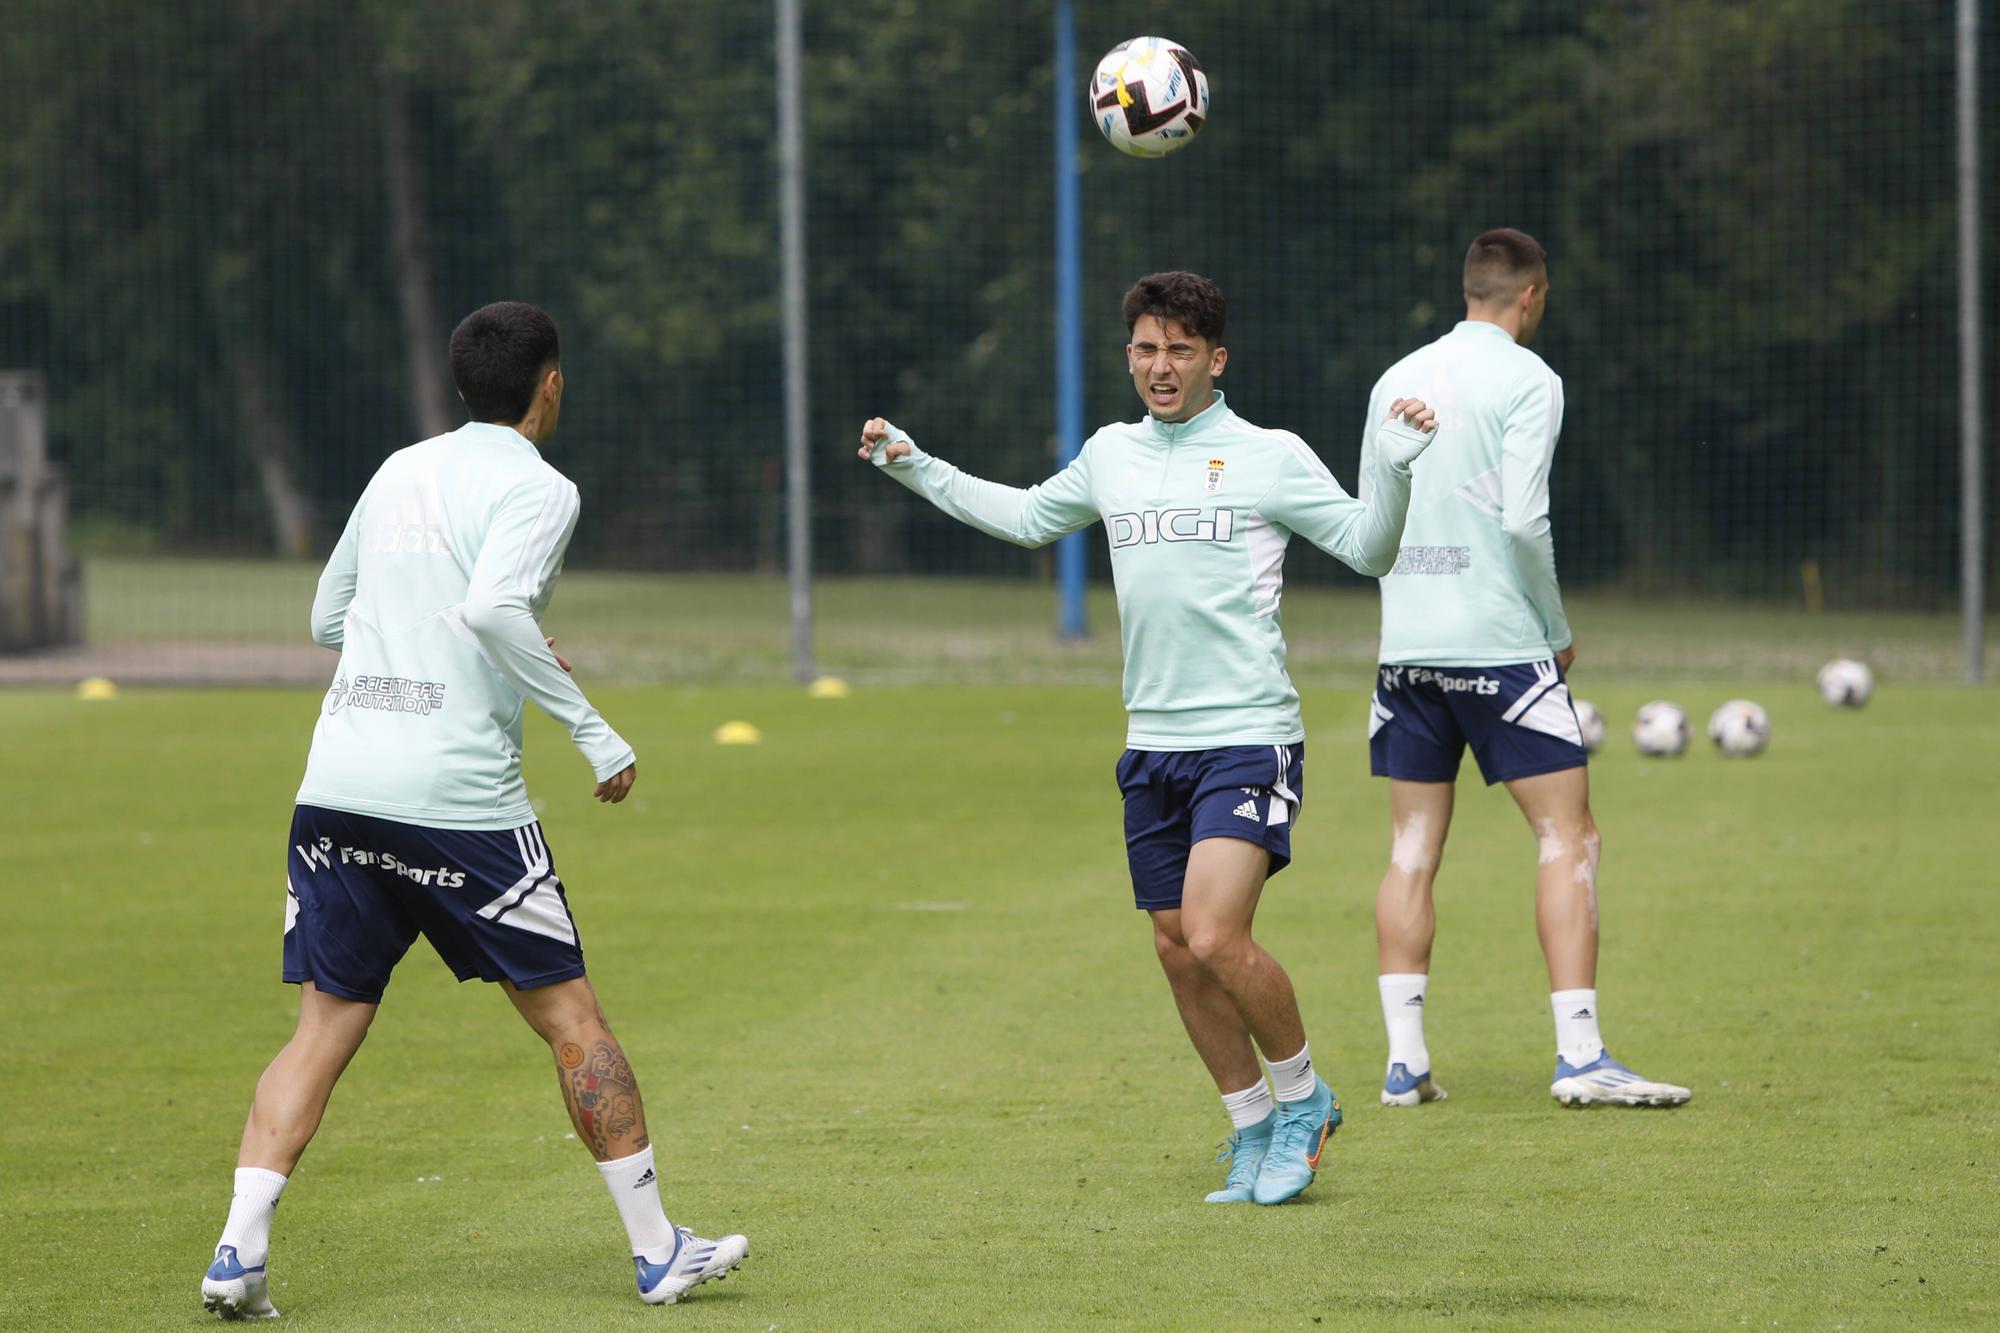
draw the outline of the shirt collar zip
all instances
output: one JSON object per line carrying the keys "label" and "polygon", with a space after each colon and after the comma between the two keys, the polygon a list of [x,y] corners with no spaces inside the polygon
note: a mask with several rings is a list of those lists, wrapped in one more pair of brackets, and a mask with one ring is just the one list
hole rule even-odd
{"label": "shirt collar zip", "polygon": [[1147,419],[1149,430],[1154,438],[1170,446],[1185,442],[1218,427],[1229,414],[1223,392],[1213,389],[1211,404],[1186,422],[1164,423],[1149,413]]}

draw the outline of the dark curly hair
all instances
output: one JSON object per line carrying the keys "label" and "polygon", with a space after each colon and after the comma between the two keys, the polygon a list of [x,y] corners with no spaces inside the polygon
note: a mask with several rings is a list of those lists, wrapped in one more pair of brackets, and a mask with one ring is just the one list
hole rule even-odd
{"label": "dark curly hair", "polygon": [[1171,271],[1147,275],[1139,279],[1125,295],[1122,308],[1129,336],[1141,316],[1149,314],[1165,320],[1173,320],[1189,331],[1203,338],[1212,346],[1219,346],[1226,325],[1227,302],[1220,288],[1210,279],[1190,272]]}

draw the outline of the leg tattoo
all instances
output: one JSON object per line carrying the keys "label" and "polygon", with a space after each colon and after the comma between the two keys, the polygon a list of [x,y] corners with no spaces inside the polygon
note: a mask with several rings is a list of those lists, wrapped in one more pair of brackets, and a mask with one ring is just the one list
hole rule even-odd
{"label": "leg tattoo", "polygon": [[[599,1039],[587,1050],[573,1042],[563,1042],[556,1051],[560,1082],[569,1113],[583,1141],[599,1160],[610,1159],[612,1143],[625,1139],[642,1122],[637,1082],[620,1048],[614,1041]],[[628,1153],[640,1151],[650,1145],[643,1131],[626,1148]]]}

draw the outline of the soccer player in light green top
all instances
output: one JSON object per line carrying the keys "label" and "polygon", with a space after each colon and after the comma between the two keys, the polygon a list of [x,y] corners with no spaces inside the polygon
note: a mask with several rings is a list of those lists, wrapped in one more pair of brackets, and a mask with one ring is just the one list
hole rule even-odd
{"label": "soccer player in light green top", "polygon": [[1391,780],[1392,851],[1376,903],[1381,999],[1390,1042],[1382,1103],[1409,1107],[1446,1097],[1433,1078],[1422,1018],[1436,921],[1431,893],[1452,814],[1456,774],[1468,743],[1487,783],[1505,782],[1539,842],[1536,918],[1551,985],[1558,1054],[1551,1092],[1562,1104],[1673,1105],[1689,1100],[1688,1089],[1643,1078],[1610,1057],[1600,1037],[1596,991],[1598,831],[1589,811],[1585,750],[1565,678],[1575,653],[1557,581],[1549,518],[1549,476],[1563,412],[1562,382],[1528,346],[1542,320],[1549,288],[1545,254],[1533,237],[1499,228],[1473,241],[1463,266],[1467,317],[1444,337],[1395,363],[1376,384],[1364,439],[1363,496],[1368,497],[1376,419],[1393,394],[1419,393],[1438,413],[1440,440],[1415,466],[1403,547],[1382,588],[1381,670],[1370,716],[1371,770]]}
{"label": "soccer player in light green top", "polygon": [[586,700],[539,627],[579,514],[577,489],[540,456],[558,423],[564,388],[555,323],[535,306],[505,301],[473,311],[451,335],[453,377],[473,419],[457,430],[394,452],[367,485],[321,578],[311,615],[314,641],[341,652],[337,674],[322,706],[288,840],[283,979],[301,987],[297,1030],[259,1079],[239,1149],[231,1209],[202,1285],[203,1306],[227,1318],[275,1318],[266,1269],[277,1202],[320,1122],[335,1084],[365,1038],[394,969],[420,933],[460,979],[498,982],[530,1028],[548,1044],[577,1137],[592,1154],[628,1233],[641,1300],[665,1304],[737,1266],[748,1251],[742,1235],[705,1241],[666,1219],[639,1087],[586,975],[579,937],[548,845],[520,777],[522,711],[530,699],[563,724],[593,769],[597,800],[622,803],[636,778],[634,753]]}
{"label": "soccer player in light green top", "polygon": [[[1284,552],[1295,533],[1367,574],[1380,575],[1393,562],[1407,504],[1411,462],[1430,444],[1431,414],[1422,402],[1398,400],[1381,413],[1366,504],[1349,496],[1298,436],[1254,426],[1235,414],[1212,385],[1226,365],[1224,296],[1212,281],[1172,271],[1142,278],[1124,298],[1129,370],[1148,415],[1141,422],[1106,426],[1052,479],[1024,490],[976,479],[917,447],[908,435],[878,417],[864,425],[859,454],[954,517],[1006,541],[1033,548],[1102,520],[1109,543],[1124,646],[1128,747],[1117,769],[1136,906],[1150,913],[1155,946],[1189,1037],[1213,1078],[1232,1122],[1227,1181],[1208,1201],[1280,1203],[1309,1186],[1340,1113],[1333,1092],[1314,1070],[1297,1000],[1283,968],[1252,938],[1252,919],[1266,879],[1287,865],[1302,786],[1304,732],[1296,693],[1287,675],[1279,612]],[[1258,1063],[1259,1049],[1271,1066],[1269,1086]]]}

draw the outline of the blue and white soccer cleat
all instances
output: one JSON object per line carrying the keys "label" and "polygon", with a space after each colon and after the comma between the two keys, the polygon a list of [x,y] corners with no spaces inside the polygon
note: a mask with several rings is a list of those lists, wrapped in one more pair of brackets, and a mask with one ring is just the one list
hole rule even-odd
{"label": "blue and white soccer cleat", "polygon": [[692,1288],[712,1278],[719,1280],[737,1267],[748,1254],[748,1240],[740,1234],[727,1235],[717,1240],[700,1239],[685,1227],[676,1227],[676,1248],[664,1264],[653,1264],[636,1255],[634,1259],[639,1296],[643,1301],[653,1304],[675,1304]]}
{"label": "blue and white soccer cleat", "polygon": [[1212,1204],[1252,1202],[1254,1187],[1271,1145],[1276,1119],[1275,1111],[1256,1124],[1237,1130],[1222,1147],[1217,1160],[1231,1162],[1224,1187],[1207,1195],[1205,1201]]}
{"label": "blue and white soccer cleat", "polygon": [[1339,1102],[1325,1081],[1316,1077],[1314,1092],[1305,1099],[1277,1106],[1272,1142],[1255,1183],[1252,1198],[1259,1205],[1276,1205],[1296,1196],[1313,1182],[1326,1143],[1342,1121]]}
{"label": "blue and white soccer cleat", "polygon": [[1550,1093],[1564,1106],[1582,1107],[1598,1104],[1625,1106],[1676,1106],[1689,1101],[1692,1094],[1688,1088],[1648,1080],[1616,1061],[1605,1051],[1595,1060],[1581,1067],[1570,1066],[1559,1053]]}
{"label": "blue and white soccer cleat", "polygon": [[266,1266],[261,1264],[249,1268],[241,1264],[235,1246],[221,1245],[201,1285],[203,1308],[227,1320],[276,1318],[280,1315],[269,1299]]}
{"label": "blue and white soccer cleat", "polygon": [[1412,1076],[1405,1064],[1399,1062],[1391,1065],[1385,1078],[1381,1101],[1385,1107],[1413,1107],[1423,1103],[1448,1100],[1448,1092],[1433,1083],[1429,1072]]}

